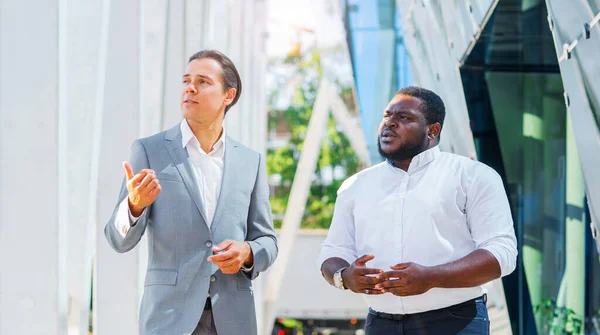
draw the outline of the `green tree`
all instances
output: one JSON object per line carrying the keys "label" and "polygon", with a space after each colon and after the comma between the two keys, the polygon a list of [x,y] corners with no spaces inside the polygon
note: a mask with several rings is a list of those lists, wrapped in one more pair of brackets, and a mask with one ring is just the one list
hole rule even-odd
{"label": "green tree", "polygon": [[[273,185],[271,197],[271,203],[276,228],[281,227],[298,161],[301,153],[306,132],[322,74],[318,50],[311,50],[304,55],[290,55],[283,59],[274,59],[269,62],[270,73],[286,73],[286,75],[279,75],[269,92],[269,132],[289,139],[285,145],[280,147],[269,146],[267,156],[267,170]],[[337,190],[345,179],[355,173],[361,168],[359,159],[351,146],[349,141],[331,115],[329,115],[326,134],[323,139],[315,173],[315,178],[311,186],[301,226],[303,228],[329,228],[333,214]],[[342,98],[347,101],[352,92],[351,88],[342,88]],[[288,103],[281,107],[281,99]],[[271,144],[275,140],[271,137]]]}

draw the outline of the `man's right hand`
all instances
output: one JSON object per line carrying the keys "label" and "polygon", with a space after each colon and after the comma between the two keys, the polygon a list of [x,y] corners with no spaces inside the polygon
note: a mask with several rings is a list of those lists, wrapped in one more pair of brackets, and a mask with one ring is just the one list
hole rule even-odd
{"label": "man's right hand", "polygon": [[131,164],[124,161],[123,166],[125,170],[127,181],[128,198],[129,208],[132,215],[136,217],[140,216],[144,209],[153,203],[162,190],[154,171],[150,169],[142,169],[139,173],[134,175]]}
{"label": "man's right hand", "polygon": [[345,287],[353,292],[357,293],[373,295],[382,294],[385,292],[380,289],[375,289],[374,286],[379,283],[379,280],[374,277],[376,276],[367,276],[370,275],[374,275],[385,272],[381,269],[371,268],[366,267],[366,263],[374,258],[374,255],[365,255],[355,260],[349,267],[342,271],[342,278]]}

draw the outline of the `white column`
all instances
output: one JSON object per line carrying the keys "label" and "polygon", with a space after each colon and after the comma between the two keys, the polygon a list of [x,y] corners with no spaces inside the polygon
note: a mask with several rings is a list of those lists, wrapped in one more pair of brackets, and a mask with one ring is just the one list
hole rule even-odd
{"label": "white column", "polygon": [[[138,256],[135,251],[124,254],[119,254],[112,250],[106,241],[103,230],[116,204],[119,190],[124,173],[120,162],[129,158],[131,144],[139,135],[139,101],[138,97],[139,87],[139,66],[140,10],[138,1],[111,1],[109,15],[110,20],[107,43],[108,52],[104,69],[105,83],[101,97],[102,101],[102,111],[101,139],[99,149],[96,213],[97,240],[95,308],[95,334],[103,335],[138,334]],[[140,244],[138,248],[148,247]]]}
{"label": "white column", "polygon": [[65,102],[65,131],[60,132],[66,140],[63,146],[66,153],[64,157],[66,164],[59,167],[59,172],[67,175],[67,192],[65,222],[68,228],[67,280],[63,283],[67,288],[69,303],[69,335],[87,334],[89,326],[90,305],[92,278],[92,261],[95,250],[95,242],[92,238],[95,228],[89,220],[90,198],[90,180],[93,138],[94,117],[98,80],[89,80],[98,74],[100,36],[101,32],[101,0],[82,1],[74,0],[63,0],[63,15],[59,15],[60,24],[64,29],[64,33],[59,33],[65,51],[60,54],[60,66],[65,77],[63,95]]}
{"label": "white column", "polygon": [[278,257],[270,270],[264,294],[265,303],[263,327],[262,334],[270,334],[272,329],[277,309],[277,300],[296,234],[302,219],[312,180],[320,151],[321,140],[325,133],[329,109],[328,98],[329,84],[326,79],[322,78],[307,129],[302,151],[292,185],[287,208],[284,217],[281,231],[278,241],[279,250]]}
{"label": "white column", "polygon": [[210,0],[203,1],[191,0],[185,0],[185,14],[185,54],[188,59],[193,54],[201,50],[204,41],[203,37],[206,24],[206,18],[209,16],[207,12]]}
{"label": "white column", "polygon": [[140,0],[141,12],[140,52],[139,59],[141,65],[139,74],[140,80],[140,92],[139,101],[140,111],[139,115],[140,135],[142,137],[149,136],[159,131],[161,127],[162,119],[162,109],[163,105],[165,77],[165,67],[168,52],[167,45],[168,28],[171,23],[169,10],[172,3],[177,1],[161,0]]}
{"label": "white column", "polygon": [[347,137],[353,149],[359,158],[364,167],[370,166],[370,158],[367,149],[367,145],[365,140],[364,133],[360,127],[356,119],[351,116],[344,102],[334,89],[328,92],[330,99],[331,111],[334,118],[338,123],[342,125],[344,135]]}
{"label": "white column", "polygon": [[59,1],[55,0],[34,1],[0,0],[0,128],[0,243],[0,330],[0,334],[64,334],[66,330],[66,294],[61,296],[58,291],[60,282],[67,279],[64,269],[65,259],[58,258],[66,244],[60,219],[59,212],[58,191],[66,180],[58,180],[59,95],[58,26]]}
{"label": "white column", "polygon": [[182,77],[188,60],[191,55],[186,53],[186,20],[185,3],[182,1],[171,1],[169,11],[168,28],[166,44],[166,59],[164,73],[163,104],[162,107],[162,129],[167,129],[177,124],[182,119],[180,109],[180,96],[182,88]]}
{"label": "white column", "polygon": [[253,101],[251,108],[255,111],[254,115],[255,124],[254,128],[256,133],[254,136],[255,140],[255,144],[254,149],[266,154],[266,143],[268,124],[267,115],[267,94],[265,85],[266,79],[268,56],[266,50],[266,40],[268,13],[267,1],[258,0],[254,2],[255,9],[254,12],[254,43],[253,47],[254,53],[253,62],[254,74],[252,78],[252,86],[254,90]]}
{"label": "white column", "polygon": [[[167,39],[170,20],[170,5],[176,1],[164,0],[140,0],[140,24],[141,22],[139,65],[140,63],[139,84],[139,137],[147,137],[159,132],[162,128],[162,112],[164,96],[165,70],[167,47]],[[148,263],[147,235],[144,235],[139,243],[138,254],[138,299],[141,303],[143,295],[144,281]]]}

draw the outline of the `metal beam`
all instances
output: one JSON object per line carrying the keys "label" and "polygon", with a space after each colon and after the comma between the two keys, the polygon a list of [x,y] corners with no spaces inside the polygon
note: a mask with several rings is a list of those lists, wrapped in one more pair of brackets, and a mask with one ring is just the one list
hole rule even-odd
{"label": "metal beam", "polygon": [[370,160],[364,133],[356,119],[351,116],[346,105],[338,94],[330,88],[329,95],[330,108],[334,119],[342,125],[344,135],[349,139],[352,147],[359,158],[363,166],[367,167],[370,166]]}
{"label": "metal beam", "polygon": [[320,151],[321,141],[325,133],[328,117],[328,108],[329,84],[326,79],[322,79],[319,88],[305,137],[301,154],[294,178],[280,234],[278,239],[279,253],[277,259],[269,271],[264,298],[264,321],[262,334],[270,334],[272,330],[274,321],[276,316],[277,300],[286,268],[292,251],[296,233],[301,223]]}

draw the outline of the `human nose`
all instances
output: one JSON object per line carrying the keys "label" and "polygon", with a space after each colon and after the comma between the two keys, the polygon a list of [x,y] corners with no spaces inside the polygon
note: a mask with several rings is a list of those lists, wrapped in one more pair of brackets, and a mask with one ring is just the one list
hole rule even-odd
{"label": "human nose", "polygon": [[185,93],[188,94],[193,94],[198,92],[193,84],[194,83],[190,83],[186,86],[185,91]]}

